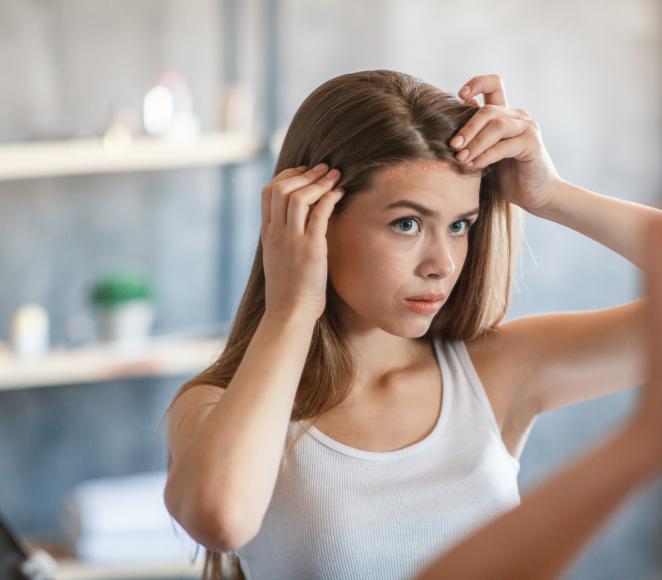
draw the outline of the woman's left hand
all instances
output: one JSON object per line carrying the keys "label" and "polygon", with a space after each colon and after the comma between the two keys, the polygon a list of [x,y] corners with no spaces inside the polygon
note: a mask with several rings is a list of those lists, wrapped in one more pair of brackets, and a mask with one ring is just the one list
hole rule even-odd
{"label": "woman's left hand", "polygon": [[[459,130],[450,142],[451,147],[457,150],[456,159],[469,167],[480,168],[495,164],[496,179],[502,196],[508,201],[516,204],[528,211],[540,210],[551,202],[555,184],[561,180],[542,142],[539,126],[524,109],[512,109],[507,106],[505,91],[501,77],[497,75],[481,75],[471,78],[459,92],[459,96],[479,108],[472,118]],[[482,93],[485,105],[481,107],[473,97]]]}

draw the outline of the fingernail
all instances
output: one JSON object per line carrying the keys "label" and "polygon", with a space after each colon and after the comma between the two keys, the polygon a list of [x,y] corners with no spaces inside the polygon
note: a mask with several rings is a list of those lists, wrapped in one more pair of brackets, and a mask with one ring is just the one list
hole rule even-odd
{"label": "fingernail", "polygon": [[314,167],[315,172],[316,171],[320,171],[328,169],[328,165],[325,163],[321,163]]}
{"label": "fingernail", "polygon": [[467,96],[470,94],[471,89],[469,85],[466,85],[461,89],[460,94],[466,97]]}
{"label": "fingernail", "polygon": [[456,157],[459,160],[463,160],[469,157],[469,151],[468,149],[464,149],[458,153]]}
{"label": "fingernail", "polygon": [[457,135],[450,141],[450,145],[453,147],[459,147],[464,143],[464,139],[461,135]]}

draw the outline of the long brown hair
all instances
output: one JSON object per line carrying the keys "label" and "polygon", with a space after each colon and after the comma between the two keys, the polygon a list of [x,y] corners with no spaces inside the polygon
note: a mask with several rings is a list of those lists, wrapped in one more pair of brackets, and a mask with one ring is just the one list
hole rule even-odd
{"label": "long brown hair", "polygon": [[[490,167],[478,171],[467,168],[456,161],[449,142],[455,134],[476,112],[476,108],[453,95],[408,74],[387,70],[372,70],[344,74],[323,83],[306,98],[295,114],[285,136],[273,175],[287,168],[324,162],[339,169],[343,175],[339,184],[347,193],[336,205],[334,212],[341,213],[352,195],[370,187],[377,171],[411,160],[439,160],[447,162],[460,174],[481,174],[479,218],[470,231],[467,257],[454,289],[424,335],[416,340],[447,339],[473,339],[494,328],[505,316],[510,300],[520,216],[517,207],[503,200],[499,193]],[[316,323],[291,414],[291,421],[316,419],[342,402],[349,394],[354,376],[352,360],[336,314],[337,295],[328,283],[326,309]],[[172,400],[194,385],[205,384],[226,388],[235,374],[265,311],[265,281],[262,243],[259,239],[251,272],[223,351],[214,363],[182,386]],[[218,576],[218,555],[208,551],[204,578],[210,563]]]}

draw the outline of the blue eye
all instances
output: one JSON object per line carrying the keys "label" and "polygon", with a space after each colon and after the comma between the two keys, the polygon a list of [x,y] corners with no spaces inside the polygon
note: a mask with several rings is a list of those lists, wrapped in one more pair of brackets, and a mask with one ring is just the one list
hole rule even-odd
{"label": "blue eye", "polygon": [[464,224],[466,225],[466,229],[462,232],[464,233],[468,233],[469,230],[473,224],[467,219],[463,219],[453,224],[452,225],[465,223]]}
{"label": "blue eye", "polygon": [[[400,218],[394,221],[389,224],[392,228],[400,224],[409,224],[412,222],[416,222],[419,226],[419,231],[422,226],[421,222],[418,218],[411,216]],[[471,221],[467,219],[463,219],[451,224],[454,226],[457,224],[463,224],[466,226],[464,230],[459,231],[455,230],[452,232],[459,237],[467,234],[470,229],[473,225]],[[395,231],[401,232],[399,233],[412,231],[410,227],[407,227],[406,230],[398,229]]]}
{"label": "blue eye", "polygon": [[[393,226],[397,224],[405,224],[413,222],[419,223],[419,229],[421,225],[420,220],[414,217],[405,217],[394,221],[389,225]],[[404,231],[411,231],[411,229],[407,228],[408,229]],[[401,232],[404,230],[397,230]]]}

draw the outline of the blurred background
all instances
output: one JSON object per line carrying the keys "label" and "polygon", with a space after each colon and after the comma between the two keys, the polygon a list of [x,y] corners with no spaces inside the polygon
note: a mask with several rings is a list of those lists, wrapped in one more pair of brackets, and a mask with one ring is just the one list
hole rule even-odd
{"label": "blurred background", "polygon": [[[454,93],[473,75],[497,72],[503,77],[510,106],[524,108],[539,122],[548,151],[564,179],[603,194],[659,207],[661,132],[659,92],[662,87],[662,6],[654,0],[450,2],[443,0],[146,0],[110,2],[91,0],[0,0],[0,66],[4,72],[0,105],[0,514],[24,540],[48,550],[68,565],[68,577],[90,578],[107,568],[135,570],[136,577],[154,577],[196,577],[203,553],[164,512],[161,496],[167,458],[163,413],[181,383],[216,359],[244,288],[260,234],[260,188],[271,178],[282,134],[302,100],[322,82],[345,72],[381,68],[401,70]],[[639,270],[620,256],[568,228],[527,215],[517,283],[507,319],[532,313],[605,308],[642,296]],[[662,488],[658,481],[630,501],[588,547],[567,575],[571,579],[654,578],[662,569]],[[522,456],[521,492],[580,452],[628,415],[636,390],[543,415],[537,421]]]}

